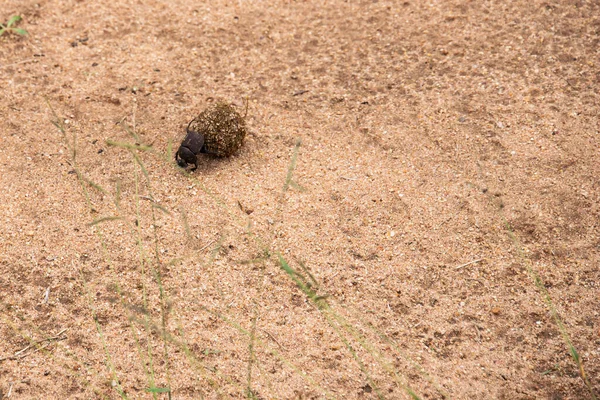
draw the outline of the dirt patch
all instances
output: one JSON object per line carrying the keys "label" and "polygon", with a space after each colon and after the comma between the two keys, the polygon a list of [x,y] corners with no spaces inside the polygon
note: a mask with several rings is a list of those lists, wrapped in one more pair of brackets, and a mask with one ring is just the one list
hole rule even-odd
{"label": "dirt patch", "polygon": [[[25,1],[7,0],[0,19],[19,14],[30,36],[0,36],[0,205],[0,390],[14,398],[152,397],[152,392],[169,387],[175,398],[403,398],[409,386],[421,398],[587,399],[600,392],[599,258],[600,184],[599,59],[600,6],[594,2],[349,2],[190,2]],[[173,155],[189,121],[212,102],[227,101],[242,112],[249,98],[246,144],[232,158],[201,157],[199,168],[189,177],[178,172]],[[565,332],[578,353],[591,386],[586,386],[565,342]],[[564,325],[562,333],[552,313],[552,306]],[[133,151],[107,143],[127,143]]]}

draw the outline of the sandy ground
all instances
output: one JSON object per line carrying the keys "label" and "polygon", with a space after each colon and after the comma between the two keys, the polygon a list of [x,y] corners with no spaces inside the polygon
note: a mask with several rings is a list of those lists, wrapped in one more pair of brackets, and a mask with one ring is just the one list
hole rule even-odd
{"label": "sandy ground", "polygon": [[[298,399],[408,398],[407,386],[426,399],[590,399],[600,394],[599,239],[600,161],[600,4],[596,1],[277,1],[59,1],[3,0],[0,20],[20,13],[29,37],[0,36],[0,398],[121,398],[153,398],[147,388],[171,388],[173,399],[221,398]],[[233,103],[242,113],[248,97],[248,136],[242,149],[228,160],[205,157],[191,177],[180,173],[166,156],[170,142],[177,147],[190,120],[216,99]],[[309,282],[319,301],[311,301],[281,268],[280,255]],[[147,178],[127,149],[108,145],[106,140],[151,145],[155,153],[134,151],[147,169]],[[577,351],[591,385],[587,387],[565,341],[567,337]],[[565,333],[551,313],[543,288],[547,290]],[[81,184],[77,174],[105,190]],[[103,217],[120,217],[92,226],[88,224]],[[52,106],[66,135],[55,127]],[[139,135],[137,142],[123,126]]]}

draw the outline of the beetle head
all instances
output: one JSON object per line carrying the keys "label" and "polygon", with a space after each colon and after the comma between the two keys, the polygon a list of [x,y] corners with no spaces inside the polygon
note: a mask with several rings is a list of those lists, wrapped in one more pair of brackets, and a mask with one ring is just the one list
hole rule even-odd
{"label": "beetle head", "polygon": [[181,168],[186,168],[188,164],[192,164],[197,165],[197,157],[189,148],[182,145],[178,150],[175,156],[176,161]]}

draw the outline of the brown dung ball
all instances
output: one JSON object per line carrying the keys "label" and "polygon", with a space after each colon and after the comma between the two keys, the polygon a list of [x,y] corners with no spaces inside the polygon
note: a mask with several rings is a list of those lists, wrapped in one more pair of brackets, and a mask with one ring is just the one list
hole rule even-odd
{"label": "brown dung ball", "polygon": [[231,105],[220,102],[210,106],[191,122],[188,127],[188,132],[196,132],[204,137],[204,144],[201,152],[215,155],[221,157],[231,156],[240,148],[246,135],[246,127],[244,119]]}

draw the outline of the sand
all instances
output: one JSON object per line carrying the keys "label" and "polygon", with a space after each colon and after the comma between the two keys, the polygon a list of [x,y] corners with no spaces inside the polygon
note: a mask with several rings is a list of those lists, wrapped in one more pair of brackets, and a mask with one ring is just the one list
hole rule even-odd
{"label": "sand", "polygon": [[[27,399],[153,398],[168,398],[160,389],[169,388],[173,399],[222,398],[295,399],[409,398],[408,387],[422,399],[588,399],[600,393],[599,250],[600,150],[600,5],[593,1],[275,1],[50,1],[4,0],[0,12],[0,21],[18,13],[29,36],[2,35],[0,44],[0,398]],[[242,149],[230,158],[200,157],[200,167],[188,176],[177,169],[172,155],[184,136],[187,123],[214,101],[230,102],[243,114],[248,99],[248,134]],[[570,353],[569,340],[580,358],[585,377]],[[281,267],[286,264],[299,275],[290,275]],[[132,150],[107,143],[127,143]]]}

